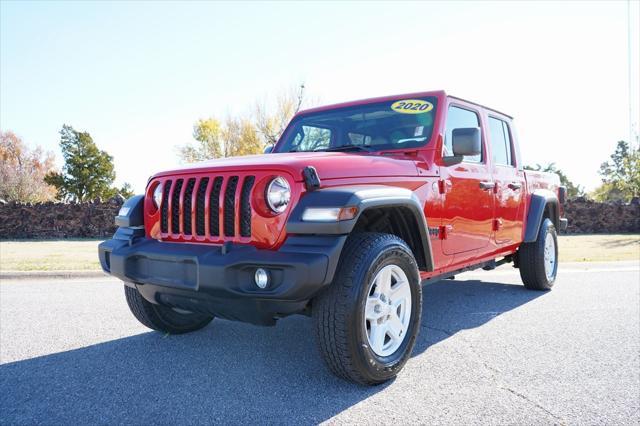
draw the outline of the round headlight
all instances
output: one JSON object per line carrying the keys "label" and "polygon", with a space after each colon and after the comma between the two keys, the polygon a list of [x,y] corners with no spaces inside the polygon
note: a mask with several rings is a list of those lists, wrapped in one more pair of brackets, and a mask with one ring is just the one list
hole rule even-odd
{"label": "round headlight", "polygon": [[163,193],[163,184],[161,183],[159,184],[158,184],[154,190],[153,195],[153,200],[156,207],[159,208],[162,201]]}
{"label": "round headlight", "polygon": [[266,200],[269,207],[274,213],[280,213],[284,212],[291,199],[291,191],[287,180],[282,177],[276,177],[271,181],[267,187],[266,196]]}

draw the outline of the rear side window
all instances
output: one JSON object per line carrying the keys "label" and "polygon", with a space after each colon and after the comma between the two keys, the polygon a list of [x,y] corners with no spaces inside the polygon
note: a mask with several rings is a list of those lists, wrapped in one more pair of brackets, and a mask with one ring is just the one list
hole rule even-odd
{"label": "rear side window", "polygon": [[504,121],[493,117],[489,117],[489,133],[493,163],[497,165],[513,165],[511,149],[511,140],[507,123]]}
{"label": "rear side window", "polygon": [[[478,115],[473,111],[454,106],[450,106],[447,114],[445,140],[443,156],[453,156],[452,141],[452,133],[454,129],[461,128],[480,127]],[[482,155],[477,155],[475,156],[464,156],[464,162],[482,162]],[[484,145],[482,145],[482,149],[484,152]]]}

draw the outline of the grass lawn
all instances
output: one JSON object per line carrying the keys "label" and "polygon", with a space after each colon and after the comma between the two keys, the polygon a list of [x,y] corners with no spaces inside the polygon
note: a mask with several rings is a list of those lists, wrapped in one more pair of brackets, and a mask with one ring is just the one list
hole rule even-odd
{"label": "grass lawn", "polygon": [[[0,241],[0,271],[56,271],[79,270],[98,270],[97,247],[101,240],[54,240],[50,241]],[[560,261],[565,262],[634,260],[640,260],[640,234],[625,234],[621,235],[564,235],[559,238]]]}
{"label": "grass lawn", "polygon": [[0,271],[55,271],[78,270],[96,270],[100,269],[98,258],[97,246],[103,240],[61,240],[41,241],[26,240],[22,241],[0,241]]}
{"label": "grass lawn", "polygon": [[580,262],[603,261],[634,260],[640,260],[640,234],[613,234],[611,235],[566,235],[560,236],[558,244],[559,246],[560,262]]}

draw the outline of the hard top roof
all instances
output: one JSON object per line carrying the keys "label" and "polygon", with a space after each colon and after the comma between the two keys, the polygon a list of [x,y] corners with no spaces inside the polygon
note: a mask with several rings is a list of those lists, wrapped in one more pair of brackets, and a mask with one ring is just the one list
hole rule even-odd
{"label": "hard top roof", "polygon": [[481,104],[458,97],[447,95],[444,90],[436,90],[430,91],[409,93],[387,96],[377,97],[345,102],[321,106],[307,109],[299,111],[296,115],[302,115],[336,109],[372,103],[382,102],[406,98],[416,98],[429,96],[446,97],[466,102],[502,115],[512,119],[513,117],[495,109],[487,107]]}

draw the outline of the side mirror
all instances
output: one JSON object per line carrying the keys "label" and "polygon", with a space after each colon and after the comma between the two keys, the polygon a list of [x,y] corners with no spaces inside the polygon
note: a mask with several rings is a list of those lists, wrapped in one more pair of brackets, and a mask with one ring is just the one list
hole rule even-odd
{"label": "side mirror", "polygon": [[452,145],[454,156],[473,156],[481,154],[481,138],[480,129],[476,126],[471,128],[457,128],[452,131]]}
{"label": "side mirror", "polygon": [[274,145],[272,144],[270,144],[265,147],[263,152],[264,154],[268,154],[271,153],[274,147]]}
{"label": "side mirror", "polygon": [[469,128],[457,128],[452,131],[452,142],[453,156],[443,158],[444,163],[449,166],[462,162],[464,156],[473,156],[481,154],[481,137],[480,128],[476,127],[471,127]]}

